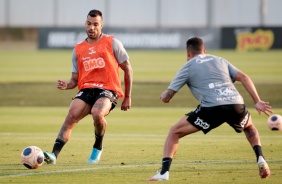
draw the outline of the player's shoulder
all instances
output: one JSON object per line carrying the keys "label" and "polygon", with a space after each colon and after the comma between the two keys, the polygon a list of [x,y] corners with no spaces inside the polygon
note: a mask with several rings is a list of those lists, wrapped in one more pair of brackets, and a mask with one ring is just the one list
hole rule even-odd
{"label": "player's shoulder", "polygon": [[75,47],[83,44],[86,43],[86,39],[85,39],[81,41],[80,41],[75,44]]}
{"label": "player's shoulder", "polygon": [[113,35],[102,33],[102,37],[107,38],[112,38],[113,40],[114,36]]}

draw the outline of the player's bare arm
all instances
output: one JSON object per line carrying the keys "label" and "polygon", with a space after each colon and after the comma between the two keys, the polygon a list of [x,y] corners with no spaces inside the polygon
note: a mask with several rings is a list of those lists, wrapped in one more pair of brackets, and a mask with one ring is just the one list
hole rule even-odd
{"label": "player's bare arm", "polygon": [[122,62],[124,63],[119,64],[120,68],[124,71],[124,78],[125,92],[125,96],[122,103],[121,108],[121,110],[127,111],[126,110],[130,109],[131,105],[131,92],[132,88],[133,72],[131,65],[129,61]]}
{"label": "player's bare arm", "polygon": [[240,82],[242,83],[244,87],[250,95],[252,98],[255,104],[260,101],[260,98],[254,85],[252,81],[249,77],[248,75],[244,74],[244,73],[239,71],[236,75],[235,78],[235,80]]}
{"label": "player's bare arm", "polygon": [[255,107],[259,114],[261,114],[261,112],[265,113],[268,117],[272,112],[271,107],[269,104],[269,102],[265,102],[261,100],[258,94],[255,86],[253,82],[248,75],[244,74],[244,73],[239,71],[236,75],[235,79],[236,81],[240,81],[243,85],[252,98],[255,104]]}
{"label": "player's bare arm", "polygon": [[78,82],[78,74],[76,73],[72,73],[72,76],[70,80],[68,81],[70,82],[67,82],[63,80],[58,80],[57,83],[57,88],[61,90],[63,90],[72,89],[76,87]]}
{"label": "player's bare arm", "polygon": [[168,89],[162,93],[160,97],[161,100],[165,103],[171,102],[170,101],[175,94],[176,92],[170,89]]}

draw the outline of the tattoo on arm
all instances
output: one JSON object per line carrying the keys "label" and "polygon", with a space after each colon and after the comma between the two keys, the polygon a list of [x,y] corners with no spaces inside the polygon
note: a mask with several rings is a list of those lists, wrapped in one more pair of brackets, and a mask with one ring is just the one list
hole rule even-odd
{"label": "tattoo on arm", "polygon": [[67,87],[68,89],[72,89],[76,87],[78,82],[76,78],[72,77],[68,83]]}
{"label": "tattoo on arm", "polygon": [[129,62],[130,61],[126,61],[121,64],[120,65],[121,68],[124,72],[124,79],[125,91],[125,95],[126,97],[130,97],[131,95],[132,84],[133,72],[132,68]]}
{"label": "tattoo on arm", "polygon": [[66,90],[67,89],[72,89],[76,87],[77,87],[78,81],[78,74],[76,73],[72,73],[71,79],[67,82]]}

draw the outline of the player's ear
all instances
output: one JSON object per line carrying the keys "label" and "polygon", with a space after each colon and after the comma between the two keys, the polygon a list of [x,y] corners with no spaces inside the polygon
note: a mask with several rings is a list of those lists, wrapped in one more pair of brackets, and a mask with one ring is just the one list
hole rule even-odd
{"label": "player's ear", "polygon": [[189,60],[191,56],[190,52],[187,50],[186,49],[187,60]]}

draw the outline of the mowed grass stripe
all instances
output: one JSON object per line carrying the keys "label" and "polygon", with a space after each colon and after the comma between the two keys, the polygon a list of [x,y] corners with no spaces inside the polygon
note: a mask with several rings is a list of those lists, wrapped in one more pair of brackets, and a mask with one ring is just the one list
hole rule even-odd
{"label": "mowed grass stripe", "polygon": [[[0,183],[87,183],[122,184],[129,183],[139,184],[146,182],[147,178],[152,176],[161,166],[163,144],[170,127],[183,115],[194,108],[180,107],[172,107],[166,103],[167,107],[158,108],[150,107],[133,107],[129,112],[123,112],[117,108],[107,117],[108,125],[104,141],[104,152],[98,165],[87,165],[86,161],[91,151],[94,142],[93,123],[92,117],[88,116],[80,122],[73,130],[71,138],[62,151],[55,166],[44,164],[41,168],[34,170],[29,170],[22,165],[20,159],[20,153],[26,146],[35,145],[46,151],[51,151],[56,137],[69,107],[20,107],[0,107],[0,148],[1,152],[0,163]],[[246,184],[261,183],[257,167],[254,153],[246,139],[244,133],[238,134],[229,126],[225,124],[205,135],[201,132],[182,138],[171,168],[171,174],[170,183],[195,183],[199,184],[214,183],[242,183]],[[281,183],[282,178],[281,161],[282,150],[281,132],[269,130],[266,123],[267,116],[263,115],[259,116],[255,109],[250,108],[254,122],[260,133],[264,153],[272,170],[272,176],[262,182],[272,184]],[[282,113],[282,109],[273,109],[278,113]],[[36,175],[32,173],[41,173]]]}
{"label": "mowed grass stripe", "polygon": [[[196,134],[198,135],[192,134],[188,136],[191,137],[195,138],[200,137],[205,139],[212,138],[222,138],[227,139],[242,138],[242,135],[244,134],[239,134],[233,133],[235,134],[221,135],[206,135],[200,134],[202,135]],[[107,133],[106,136],[109,137],[154,137],[165,138],[166,136],[165,134],[161,135],[157,134],[115,134]],[[0,132],[0,136],[22,136],[26,137],[33,136],[55,136],[58,134],[54,133],[32,133],[32,135],[29,133],[18,133],[6,132],[2,132],[1,134]],[[280,135],[260,135],[261,138],[266,138],[275,139],[282,138],[282,134]],[[76,137],[89,137],[93,136],[93,134],[77,133],[73,133],[73,136]]]}
{"label": "mowed grass stripe", "polygon": [[[56,81],[59,79],[69,80],[71,73],[71,54],[72,50],[55,50],[33,51],[16,51],[0,52],[0,60],[5,62],[0,62],[0,106],[69,106],[72,97],[76,94],[77,90],[59,91],[56,88]],[[163,103],[160,102],[159,97],[163,90],[165,90],[176,73],[179,69],[186,61],[185,51],[174,50],[172,51],[164,50],[147,51],[145,50],[130,50],[129,53],[134,72],[132,99],[132,103],[133,107],[162,107]],[[229,50],[219,50],[217,51],[208,51],[209,53],[221,56],[227,59],[239,69],[246,73],[253,79],[255,84],[262,99],[270,102],[274,108],[282,108],[282,98],[280,94],[282,90],[282,71],[281,73],[282,64],[281,60],[282,56],[281,50],[275,50],[264,52],[240,52]],[[198,104],[187,88],[182,88],[174,98],[169,107],[193,107]],[[253,107],[253,102],[242,86],[235,83],[245,99],[246,104]]]}
{"label": "mowed grass stripe", "polygon": [[[70,169],[60,170],[37,172],[30,172],[20,173],[10,174],[2,176],[0,176],[0,178],[5,178],[18,177],[36,175],[46,175],[51,174],[66,173],[79,172],[84,171],[101,170],[106,169],[106,170],[110,169],[110,170],[114,169],[127,168],[146,167],[156,167],[161,165],[159,164],[143,164],[145,165],[139,164],[141,165],[115,165],[101,166],[95,165],[95,167],[88,168],[84,168]],[[209,161],[181,162],[173,162],[174,167],[175,166],[190,165],[190,166],[197,165],[215,165],[244,164],[250,164],[254,165],[255,161],[237,160],[222,160],[220,161]],[[282,163],[282,160],[271,160],[267,162],[270,163],[274,163],[279,164],[277,163]]]}
{"label": "mowed grass stripe", "polygon": [[[67,50],[57,50],[25,51],[0,51],[0,64],[0,83],[21,82],[54,82],[58,79],[64,79],[69,80],[71,73],[71,57],[72,49]],[[159,82],[169,82],[173,77],[177,71],[186,61],[185,45],[182,50],[155,50],[151,51],[145,50],[129,50],[130,61],[133,67],[134,73],[134,82],[150,82],[154,81]],[[281,50],[274,50],[262,52],[238,52],[234,50],[225,50],[209,51],[208,49],[208,53],[218,55],[227,59],[241,70],[248,74],[254,79],[255,83],[272,83],[281,84],[281,75],[282,61],[281,63],[282,54]]]}
{"label": "mowed grass stripe", "polygon": [[[28,106],[41,106],[45,107],[52,106],[69,106],[73,97],[74,97],[77,92],[77,89],[63,91],[57,90],[55,81],[53,82],[40,82],[42,83],[34,82],[10,83],[0,83],[0,107],[7,106],[19,106],[23,107]],[[163,107],[166,105],[161,102],[159,98],[161,93],[169,86],[169,82],[134,82],[132,90],[132,107]],[[256,84],[257,89],[262,99],[269,102],[275,108],[282,108],[282,96],[279,94],[282,90],[282,80],[281,84],[261,83]],[[185,86],[176,94],[169,105],[169,107],[196,107],[198,103],[193,96],[186,86]],[[236,84],[238,89],[244,98],[245,102],[249,108],[253,106],[253,102],[250,96],[245,90],[242,85]],[[118,101],[118,107],[120,106],[122,99]]]}

